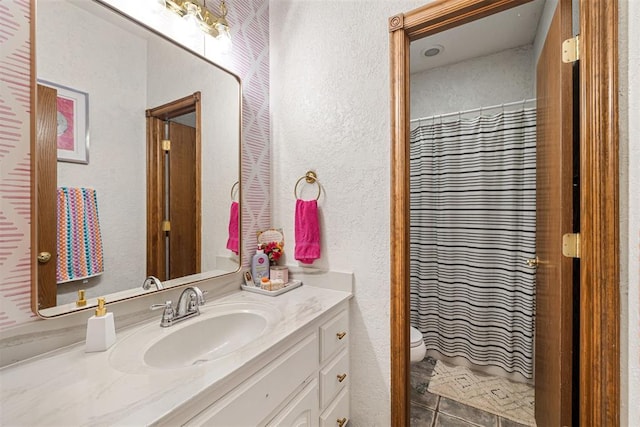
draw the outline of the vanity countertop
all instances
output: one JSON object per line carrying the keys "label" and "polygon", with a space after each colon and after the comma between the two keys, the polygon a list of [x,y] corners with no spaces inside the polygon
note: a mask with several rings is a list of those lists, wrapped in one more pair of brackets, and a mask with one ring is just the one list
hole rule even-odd
{"label": "vanity countertop", "polygon": [[[111,353],[128,337],[149,324],[148,322],[118,332],[116,344],[105,352],[85,353],[83,342],[0,369],[0,425],[148,425],[160,420],[218,382],[230,383],[241,368],[257,360],[265,353],[325,313],[351,297],[351,293],[308,286],[302,286],[289,292],[273,297],[242,291],[208,302],[201,310],[214,310],[218,304],[237,303],[269,304],[280,312],[281,316],[276,327],[225,359],[224,363],[213,361],[175,370],[147,369],[131,373],[113,367]],[[160,312],[153,322],[159,328]]]}

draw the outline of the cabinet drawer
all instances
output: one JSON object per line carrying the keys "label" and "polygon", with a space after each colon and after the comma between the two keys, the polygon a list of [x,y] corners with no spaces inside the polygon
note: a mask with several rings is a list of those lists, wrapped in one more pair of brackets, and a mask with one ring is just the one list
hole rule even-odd
{"label": "cabinet drawer", "polygon": [[329,362],[329,363],[325,368],[320,371],[320,386],[321,394],[320,407],[325,408],[337,393],[350,383],[349,367],[349,355],[347,349],[344,349],[336,358]]}
{"label": "cabinet drawer", "polygon": [[322,363],[332,355],[344,348],[348,348],[349,338],[348,323],[348,312],[345,310],[340,313],[320,327],[321,349],[321,355],[320,359]]}
{"label": "cabinet drawer", "polygon": [[349,421],[350,411],[349,387],[345,387],[338,396],[322,414],[320,418],[320,427],[345,427]]}
{"label": "cabinet drawer", "polygon": [[261,422],[279,405],[319,367],[315,362],[319,344],[316,332],[298,343],[237,388],[187,422],[188,426],[210,425],[223,426],[256,426]]}

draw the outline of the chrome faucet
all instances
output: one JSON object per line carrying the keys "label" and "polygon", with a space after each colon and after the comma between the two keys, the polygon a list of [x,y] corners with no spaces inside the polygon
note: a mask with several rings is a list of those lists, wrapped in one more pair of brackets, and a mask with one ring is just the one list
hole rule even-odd
{"label": "chrome faucet", "polygon": [[153,310],[164,308],[160,325],[162,327],[167,327],[186,319],[200,314],[199,307],[205,304],[204,292],[195,286],[185,288],[178,300],[177,306],[174,308],[171,301],[167,301],[163,304],[154,304],[150,307]]}
{"label": "chrome faucet", "polygon": [[153,286],[154,286],[159,290],[163,289],[163,286],[161,282],[157,277],[153,276],[148,276],[144,281],[142,287],[144,290],[148,290]]}

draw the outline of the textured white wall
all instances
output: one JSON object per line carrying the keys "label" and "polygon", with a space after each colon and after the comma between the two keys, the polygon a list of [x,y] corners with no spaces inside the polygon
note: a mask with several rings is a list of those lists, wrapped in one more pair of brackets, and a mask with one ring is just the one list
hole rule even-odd
{"label": "textured white wall", "polygon": [[[352,271],[355,276],[351,316],[352,422],[354,426],[386,426],[390,425],[389,286],[389,185],[390,173],[389,38],[387,21],[390,16],[422,5],[426,1],[293,1],[277,0],[270,3],[272,155],[273,226],[283,227],[287,241],[286,263],[297,265],[293,257],[294,184],[309,168],[316,171],[325,191],[320,199],[322,244],[322,257],[314,266],[335,271]],[[304,198],[313,197],[315,187],[304,185]]]}
{"label": "textured white wall", "polygon": [[[146,41],[133,34],[126,32],[82,9],[64,1],[40,2],[38,7],[37,62],[37,78],[89,93],[90,161],[88,165],[58,162],[58,186],[93,187],[97,192],[104,257],[104,273],[83,283],[79,281],[58,285],[58,305],[75,301],[77,289],[86,289],[88,299],[130,288],[146,275],[145,215],[146,203],[145,192],[146,158],[145,143],[146,71]],[[107,58],[120,57],[120,61],[114,63]]]}
{"label": "textured white wall", "polygon": [[500,104],[534,97],[534,78],[532,62],[532,46],[528,45],[457,63],[417,73],[411,74],[411,119],[419,118]]}

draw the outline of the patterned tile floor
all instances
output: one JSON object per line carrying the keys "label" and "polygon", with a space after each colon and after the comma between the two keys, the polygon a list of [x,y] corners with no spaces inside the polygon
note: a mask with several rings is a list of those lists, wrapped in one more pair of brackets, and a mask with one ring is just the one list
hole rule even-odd
{"label": "patterned tile floor", "polygon": [[427,389],[436,362],[434,358],[427,357],[422,362],[411,365],[411,388],[410,392],[411,406],[410,422],[412,427],[475,427],[479,426],[488,427],[526,427],[526,426],[441,396],[430,393]]}

